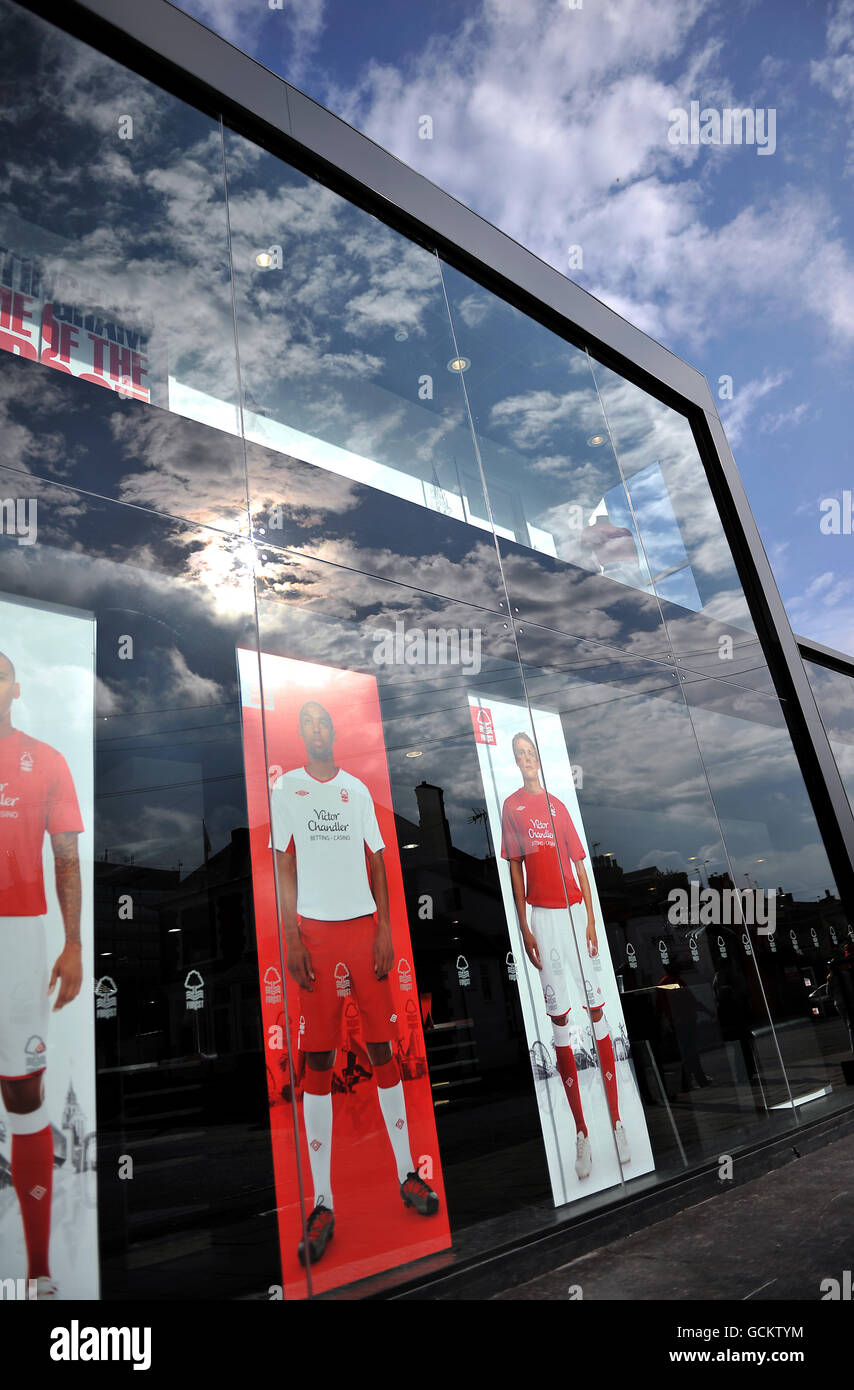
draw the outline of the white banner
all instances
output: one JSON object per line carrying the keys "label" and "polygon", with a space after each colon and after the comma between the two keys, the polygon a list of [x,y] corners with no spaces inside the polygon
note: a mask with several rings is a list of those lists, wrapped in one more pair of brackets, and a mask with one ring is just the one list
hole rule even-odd
{"label": "white banner", "polygon": [[[655,1165],[630,1056],[630,1048],[566,744],[558,713],[534,709],[535,748],[526,708],[470,693],[468,697],[491,831],[496,849],[510,944],[506,966],[519,991],[555,1205],[560,1205],[619,1183],[651,1171]],[[508,854],[526,842],[536,849],[522,859],[527,894],[526,923],[535,938],[543,969],[538,969],[526,951],[513,893],[510,859],[502,857],[502,841]],[[555,870],[563,906],[539,908],[530,899],[554,902],[549,875]],[[582,885],[586,874],[594,923],[589,934]],[[587,1126],[589,1150],[579,1153],[578,1117]],[[571,1047],[575,1068],[558,1052],[559,1045]],[[562,881],[578,901],[567,907]],[[567,1097],[577,1087],[574,1113]]]}
{"label": "white banner", "polygon": [[[11,1115],[5,1104],[0,1107],[0,1274],[4,1298],[29,1296],[27,1246],[40,1266],[49,1261],[49,1274],[63,1299],[96,1299],[99,1295],[97,1220],[93,879],[94,776],[93,737],[95,642],[95,619],[68,610],[1,597],[0,606],[0,780],[4,805],[0,826],[0,1068],[4,1094],[14,1093],[26,1113]],[[70,939],[76,939],[76,882],[66,860],[57,875],[53,842],[64,835],[63,853],[78,852],[82,892],[79,926],[80,958],[64,953],[67,924]],[[48,983],[56,965],[58,978],[49,996]],[[39,1075],[44,1082],[44,1103],[39,1106]],[[70,997],[54,1012],[64,990]],[[42,1204],[51,1192],[47,1219]],[[60,896],[69,921],[64,923]]]}

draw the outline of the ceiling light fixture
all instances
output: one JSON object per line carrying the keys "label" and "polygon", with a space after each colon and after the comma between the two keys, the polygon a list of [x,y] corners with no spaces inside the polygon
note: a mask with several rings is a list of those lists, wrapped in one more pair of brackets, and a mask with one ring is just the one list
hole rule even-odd
{"label": "ceiling light fixture", "polygon": [[606,436],[597,434],[588,438],[587,442],[590,447],[598,447],[606,442]]}
{"label": "ceiling light fixture", "polygon": [[461,355],[451,358],[447,364],[447,370],[454,372],[464,372],[470,367],[471,363],[470,359]]}

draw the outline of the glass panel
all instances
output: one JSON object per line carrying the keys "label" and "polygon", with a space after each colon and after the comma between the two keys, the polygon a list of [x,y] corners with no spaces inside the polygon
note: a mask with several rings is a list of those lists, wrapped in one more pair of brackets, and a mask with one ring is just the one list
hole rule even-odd
{"label": "glass panel", "polygon": [[821,718],[823,723],[850,801],[854,808],[854,680],[848,675],[805,659],[804,664],[815,696]]}
{"label": "glass panel", "polygon": [[670,656],[666,635],[587,355],[444,263],[442,268],[452,320],[454,349],[465,367],[460,376],[482,465],[512,602],[521,619],[551,625],[566,633],[605,641],[665,660]]}
{"label": "glass panel", "polygon": [[[667,1174],[791,1124],[791,1108],[785,1117],[767,1108],[789,1099],[753,958],[742,947],[739,912],[722,893],[729,881],[729,860],[686,704],[674,671],[526,624],[517,635],[531,707],[554,710],[559,717],[577,783],[580,812],[592,850],[591,860],[619,997],[608,1001],[606,1016],[620,1008],[626,1025],[621,1047],[630,1058],[644,1107],[657,1174]],[[627,1183],[635,1176],[634,1159],[622,1169]],[[629,1085],[617,1067],[621,1091]]]}
{"label": "glass panel", "polygon": [[[245,525],[245,477],[238,428],[236,373],[220,126],[103,55],[4,0],[0,0],[0,58],[8,99],[0,142],[4,196],[0,216],[0,398],[4,415],[3,461],[126,502],[214,524]],[[141,410],[143,402],[217,426],[225,435],[195,433],[182,421]],[[72,441],[65,436],[65,415],[72,410],[79,416]],[[50,118],[45,117],[44,94],[51,93]]]}
{"label": "glass panel", "polygon": [[590,359],[628,498],[677,662],[697,671],[774,695],[773,685],[688,420],[595,360]]}
{"label": "glass panel", "polygon": [[[292,1010],[301,1020],[299,1134],[317,1186],[306,1191],[308,1209],[328,1182],[314,1093],[329,1080],[335,1093],[332,1163],[337,1239],[311,1277],[314,1294],[447,1248],[461,1229],[488,1216],[505,1218],[535,1199],[548,1200],[549,1182],[517,989],[507,964],[509,942],[496,872],[495,849],[482,809],[483,796],[467,692],[473,682],[521,701],[518,665],[504,620],[416,591],[271,547],[258,577],[267,752],[288,830],[294,837],[300,936],[286,943]],[[372,969],[377,868],[371,857],[367,899],[363,858],[350,862],[350,819],[361,806],[378,819],[390,906],[393,964],[388,983],[379,988]],[[440,1208],[427,1219],[401,1205],[394,1161],[401,1143],[438,1196]],[[402,1137],[397,1136],[376,1096],[400,1077]],[[310,951],[320,997],[298,988],[294,960],[301,941]],[[306,709],[334,739],[334,754],[318,752],[302,724]],[[296,1275],[298,1230],[282,1226],[284,1280]],[[332,982],[334,1021],[326,1023],[325,982]],[[511,1193],[501,1174],[519,1164],[519,1182]],[[358,822],[370,856],[380,843]],[[288,901],[279,868],[280,908]],[[445,641],[453,630],[461,640],[456,650]],[[293,1201],[284,1182],[278,1202]],[[395,641],[404,620],[407,641]],[[358,954],[367,931],[366,959]]]}
{"label": "glass panel", "polygon": [[[267,1107],[281,1099],[283,1076],[265,1077],[235,648],[257,651],[251,567],[245,541],[2,469],[0,494],[38,521],[32,544],[7,531],[0,538],[4,583],[16,593],[16,609],[2,596],[3,650],[14,663],[21,697],[13,701],[14,726],[44,741],[1,781],[28,779],[18,795],[27,796],[48,743],[72,766],[82,813],[83,937],[92,943],[95,983],[94,1037],[97,1060],[97,1127],[78,1031],[92,1017],[90,967],[81,994],[47,1024],[48,1092],[55,1143],[54,1226],[55,1272],[69,1295],[91,1254],[69,1267],[69,1250],[87,1251],[80,1233],[95,1212],[85,1182],[99,1149],[100,1201],[101,1292],[105,1298],[264,1297],[280,1281]],[[88,622],[96,636],[94,683],[83,706],[69,643],[38,638],[47,613],[50,622]],[[78,726],[94,734],[94,796],[84,801],[86,770],[75,751]],[[48,967],[60,952],[61,924],[52,906],[46,924]],[[4,844],[14,834],[5,819]]]}
{"label": "glass panel", "polygon": [[225,131],[244,429],[255,448],[249,454],[254,520],[274,542],[291,541],[337,561],[455,594],[463,581],[465,597],[480,602],[478,590],[489,588],[494,607],[499,586],[492,534],[452,358],[441,276],[435,255],[401,237],[358,208],[231,132]]}
{"label": "glass panel", "polygon": [[[571,932],[581,889],[559,908],[562,936],[550,943],[545,963],[553,998],[526,957],[514,903],[507,822],[523,777],[515,735],[538,741],[578,834],[584,835],[560,732],[546,709],[530,720],[511,631],[502,617],[270,547],[257,582],[265,681],[267,759],[283,786],[300,795],[315,836],[325,822],[314,802],[318,776],[300,711],[321,706],[336,736],[332,783],[336,766],[367,785],[381,826],[392,901],[397,1029],[392,1040],[403,1078],[413,1158],[429,1158],[441,1206],[432,1229],[403,1219],[395,1199],[393,1163],[371,1080],[370,1015],[359,998],[358,967],[330,960],[358,1000],[355,1013],[347,993],[332,1068],[341,1085],[334,1113],[333,1170],[337,1224],[351,1243],[331,1248],[311,1280],[316,1293],[393,1266],[398,1261],[450,1247],[460,1256],[551,1219],[554,1206],[589,1204],[592,1193],[615,1188],[622,1180],[603,1072],[607,1041],[595,1037],[578,995],[578,955]],[[625,1057],[625,1034],[614,1031],[612,1047],[625,1077],[626,1128],[634,1138],[636,1172],[649,1172],[651,1161],[642,1110]],[[564,1085],[573,1070],[595,1147],[594,1167],[578,1147],[576,1116]],[[577,1013],[557,1042],[575,1061],[556,1051],[547,1011],[558,1008],[569,986]],[[295,846],[299,886],[301,851],[310,883],[347,881],[342,870],[313,871],[311,846]],[[543,790],[542,816],[530,822],[539,836],[555,835],[555,814]],[[301,1144],[316,1140],[314,1106],[302,1093]],[[313,1029],[318,1004],[304,992],[290,1010]],[[297,1233],[283,1229],[285,1279],[296,1264]],[[312,1034],[300,1075],[313,1085],[318,1038]],[[327,948],[306,908],[308,939],[324,960]],[[439,1149],[419,1091],[430,1084]],[[357,1227],[357,1208],[370,1191],[371,1225]],[[566,885],[585,882],[582,869],[564,864]],[[323,1189],[323,1166],[306,1146],[305,1155]],[[399,872],[402,893],[395,916],[393,884]],[[406,642],[397,644],[398,620],[405,619]],[[460,636],[456,653],[447,640],[453,630]]]}
{"label": "glass panel", "polygon": [[750,946],[760,970],[798,1117],[807,1119],[847,1102],[838,1062],[850,1051],[845,1027],[827,1003],[827,978],[832,959],[840,954],[847,930],[847,921],[778,701],[718,681],[688,676],[683,684],[698,745],[729,854],[730,879],[726,886],[744,891],[746,910],[755,902],[757,920],[773,911],[774,933],[749,930]]}

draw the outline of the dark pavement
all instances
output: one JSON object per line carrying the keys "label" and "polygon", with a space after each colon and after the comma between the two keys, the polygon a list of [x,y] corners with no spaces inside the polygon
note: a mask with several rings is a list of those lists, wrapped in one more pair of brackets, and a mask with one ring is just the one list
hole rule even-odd
{"label": "dark pavement", "polygon": [[771,1300],[821,1301],[821,1281],[832,1278],[842,1281],[844,1270],[854,1273],[854,1135],[850,1135],[759,1177],[541,1275],[492,1298],[500,1300],[568,1300],[570,1286],[580,1286],[582,1300],[681,1301],[733,1300],[757,1302]]}

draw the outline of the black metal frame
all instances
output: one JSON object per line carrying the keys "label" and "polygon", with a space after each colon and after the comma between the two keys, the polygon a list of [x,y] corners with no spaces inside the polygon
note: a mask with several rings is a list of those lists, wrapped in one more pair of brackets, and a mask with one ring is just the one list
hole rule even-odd
{"label": "black metal frame", "polygon": [[842,900],[854,921],[854,817],[802,660],[802,653],[854,675],[854,667],[844,656],[794,637],[706,378],[523,247],[279,77],[164,0],[70,0],[60,9],[53,0],[16,0],[22,6],[86,42],[269,149],[419,243],[434,249],[448,262],[569,341],[586,346],[602,362],[686,416],[690,422],[784,712]]}
{"label": "black metal frame", "polygon": [[796,639],[801,656],[805,659],[837,671],[854,679],[854,657],[847,655],[836,649],[799,635]]}

